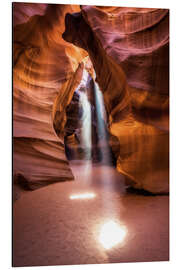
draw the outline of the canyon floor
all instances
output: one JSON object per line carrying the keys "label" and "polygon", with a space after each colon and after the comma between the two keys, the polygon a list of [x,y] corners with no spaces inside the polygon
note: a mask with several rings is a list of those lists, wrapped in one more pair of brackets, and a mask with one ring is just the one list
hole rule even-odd
{"label": "canyon floor", "polygon": [[[57,265],[84,264],[113,263],[128,262],[167,261],[169,258],[169,196],[163,195],[156,196],[131,192],[127,191],[123,177],[112,167],[104,165],[91,165],[87,163],[83,163],[71,162],[70,164],[76,181],[58,183],[47,186],[32,192],[22,193],[21,197],[14,203],[13,248],[13,266],[34,266]],[[124,231],[123,240],[118,242],[118,234],[116,245],[109,249],[103,245],[103,239],[111,241],[116,233],[113,227],[106,232],[104,224],[117,224]],[[91,197],[87,198],[82,196],[84,194],[91,194]]]}

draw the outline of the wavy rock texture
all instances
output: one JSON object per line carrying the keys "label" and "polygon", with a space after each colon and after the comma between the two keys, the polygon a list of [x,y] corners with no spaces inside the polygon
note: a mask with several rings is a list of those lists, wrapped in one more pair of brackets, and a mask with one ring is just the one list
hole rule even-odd
{"label": "wavy rock texture", "polygon": [[[14,23],[13,36],[13,47],[14,51],[13,60],[13,93],[14,97],[13,108],[13,115],[14,151],[13,155],[14,161],[14,175],[15,183],[21,184],[28,189],[34,189],[47,184],[59,181],[72,180],[73,176],[65,155],[63,130],[66,119],[65,110],[71,99],[74,91],[81,80],[83,65],[81,61],[87,53],[84,51],[66,42],[62,38],[62,34],[64,30],[64,18],[66,13],[79,11],[79,6],[15,3],[13,6]],[[61,132],[57,135],[53,127],[58,125]],[[60,119],[57,118],[58,112],[60,113]]]}
{"label": "wavy rock texture", "polygon": [[139,189],[144,189],[154,193],[164,193],[168,192],[169,164],[168,157],[169,145],[168,120],[169,62],[169,17],[168,10],[160,9],[150,9],[107,7],[83,6],[81,13],[68,14],[65,19],[66,29],[63,35],[64,39],[78,46],[87,50],[94,67],[96,74],[96,79],[103,93],[107,111],[109,115],[110,127],[110,132],[119,139],[119,145],[118,152],[116,146],[116,155],[118,156],[117,165],[118,171],[124,174],[128,183]]}

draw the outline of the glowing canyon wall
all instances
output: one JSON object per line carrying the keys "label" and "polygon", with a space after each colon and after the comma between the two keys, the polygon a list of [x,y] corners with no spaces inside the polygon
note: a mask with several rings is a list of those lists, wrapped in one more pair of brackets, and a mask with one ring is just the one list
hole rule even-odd
{"label": "glowing canyon wall", "polygon": [[[15,182],[24,184],[27,188],[34,189],[47,184],[59,181],[72,180],[73,176],[66,157],[64,147],[64,133],[66,121],[66,109],[73,97],[74,92],[81,80],[84,67],[83,61],[88,54],[96,74],[96,80],[103,94],[108,117],[110,133],[118,139],[119,143],[115,140],[116,147],[112,141],[112,149],[117,159],[117,170],[125,175],[127,183],[137,188],[144,189],[156,193],[168,192],[168,179],[169,173],[168,166],[169,134],[168,130],[169,64],[169,47],[169,17],[168,10],[108,7],[59,5],[14,3],[13,8],[13,99],[14,171]],[[58,125],[58,134],[54,131]]]}
{"label": "glowing canyon wall", "polygon": [[[63,130],[66,120],[65,110],[73,95],[75,89],[78,85],[81,79],[83,67],[82,60],[87,54],[80,49],[66,42],[62,38],[62,34],[64,30],[64,17],[67,12],[75,12],[80,10],[78,6],[16,3],[13,6],[13,101],[13,124],[14,146],[13,152],[14,166],[14,179],[15,183],[23,185],[26,189],[35,189],[44,185],[58,181],[73,180],[73,176],[66,157],[64,147],[64,134]],[[57,120],[61,133],[57,135],[54,129]],[[60,118],[56,119],[59,114]]]}
{"label": "glowing canyon wall", "polygon": [[168,10],[158,9],[150,9],[106,7],[82,6],[81,12],[74,14],[67,14],[65,19],[66,23],[66,30],[63,36],[64,39],[88,51],[96,73],[96,79],[103,93],[107,111],[109,115],[110,127],[110,132],[119,139],[119,144],[117,164],[117,170],[125,175],[127,183],[138,189],[144,189],[156,193],[164,193],[168,192],[169,169],[168,168],[169,135],[168,131],[169,69],[169,17]]}

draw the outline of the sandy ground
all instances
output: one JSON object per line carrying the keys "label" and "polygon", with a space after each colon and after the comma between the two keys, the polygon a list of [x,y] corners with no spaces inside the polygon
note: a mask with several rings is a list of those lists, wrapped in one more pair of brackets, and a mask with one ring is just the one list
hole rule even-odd
{"label": "sandy ground", "polygon": [[[169,228],[168,224],[169,216],[169,212],[168,208],[169,200],[168,196],[148,196],[130,193],[126,192],[123,177],[113,168],[106,166],[85,166],[84,164],[70,163],[76,180],[72,182],[56,183],[32,192],[23,193],[21,197],[14,204],[14,209],[13,266],[33,266],[56,265],[110,263],[148,261],[163,261],[169,259]],[[106,249],[99,240],[102,230],[103,225],[108,221],[113,221],[125,228],[126,234],[124,240],[110,249]],[[93,193],[95,197],[87,199],[79,199],[71,200],[69,196],[86,193],[88,192]],[[106,232],[111,236],[112,231]]]}

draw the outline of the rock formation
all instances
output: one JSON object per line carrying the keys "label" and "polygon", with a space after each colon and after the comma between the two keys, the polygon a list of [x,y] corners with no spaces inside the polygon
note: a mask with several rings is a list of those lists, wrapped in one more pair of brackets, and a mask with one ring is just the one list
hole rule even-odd
{"label": "rock formation", "polygon": [[[74,179],[65,155],[64,138],[67,134],[68,123],[66,115],[71,107],[74,93],[81,81],[84,67],[84,59],[89,55],[95,71],[95,76],[90,67],[89,72],[96,80],[103,94],[108,118],[108,127],[111,134],[110,141],[117,160],[117,170],[125,176],[127,183],[136,188],[143,189],[155,193],[168,193],[169,162],[168,158],[169,142],[168,122],[169,96],[169,15],[168,10],[162,9],[123,8],[117,7],[79,6],[46,4],[13,3],[13,114],[14,118],[13,123],[14,146],[13,153],[14,164],[13,169],[15,183],[19,183],[30,190],[54,182]],[[75,141],[73,133],[68,138],[67,144],[72,145]]]}
{"label": "rock formation", "polygon": [[[64,125],[66,121],[66,117],[65,113],[66,107],[71,100],[74,91],[81,80],[83,67],[82,60],[87,53],[80,49],[64,41],[61,36],[64,30],[64,17],[67,12],[74,12],[80,10],[78,6],[17,3],[13,3],[13,10],[14,25],[13,32],[13,97],[13,125],[14,145],[13,154],[14,166],[13,170],[15,183],[21,184],[28,189],[34,189],[44,185],[58,181],[72,180],[73,176],[65,155],[64,144]],[[57,135],[53,126],[58,125],[61,132]],[[56,119],[59,111],[60,118]]]}
{"label": "rock formation", "polygon": [[81,6],[81,12],[72,14],[67,14],[65,19],[66,29],[63,35],[64,39],[87,51],[93,64],[96,74],[96,80],[100,87],[103,93],[107,111],[109,115],[110,127],[110,132],[119,139],[117,166],[118,171],[124,174],[128,183],[138,189],[144,189],[154,193],[164,193],[168,192],[168,178],[169,174],[168,165],[169,136],[168,135],[168,116],[169,62],[168,48],[169,42],[169,17],[168,10],[160,9],[150,9],[107,7]]}

